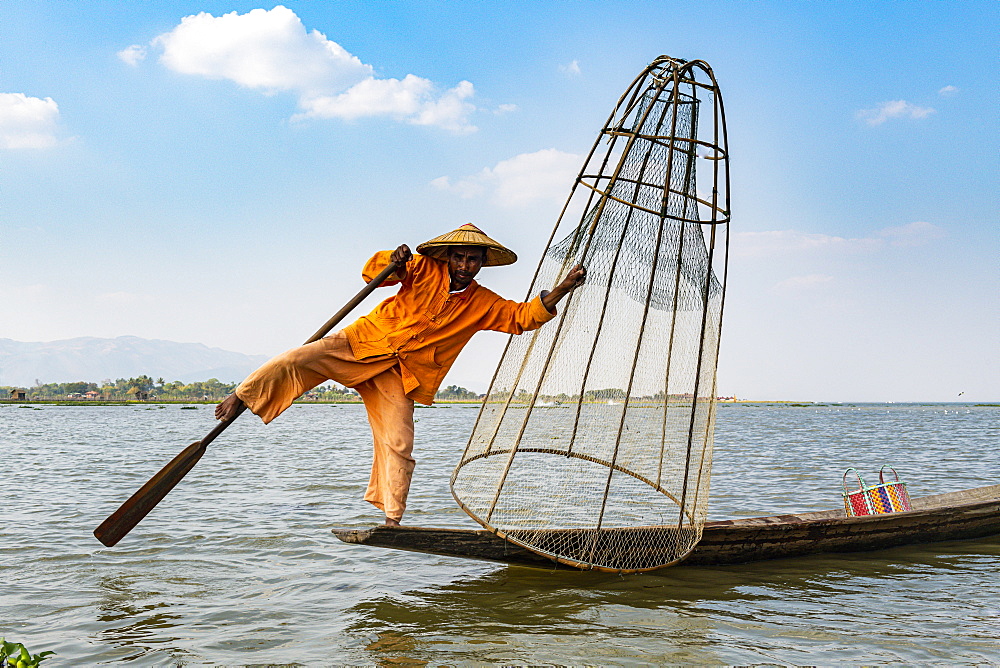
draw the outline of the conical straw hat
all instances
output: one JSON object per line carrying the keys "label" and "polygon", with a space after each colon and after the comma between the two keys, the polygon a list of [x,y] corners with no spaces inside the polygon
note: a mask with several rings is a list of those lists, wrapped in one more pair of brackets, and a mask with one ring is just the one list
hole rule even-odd
{"label": "conical straw hat", "polygon": [[448,247],[455,246],[481,246],[487,248],[485,260],[483,266],[499,266],[513,264],[518,259],[515,253],[489,237],[473,224],[467,223],[457,229],[420,244],[417,248],[418,253],[438,259],[448,261]]}

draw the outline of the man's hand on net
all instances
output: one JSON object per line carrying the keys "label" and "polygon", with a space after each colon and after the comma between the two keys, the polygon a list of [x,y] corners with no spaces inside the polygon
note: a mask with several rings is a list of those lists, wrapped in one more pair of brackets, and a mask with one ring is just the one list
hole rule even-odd
{"label": "man's hand on net", "polygon": [[555,307],[563,297],[585,281],[586,274],[586,270],[582,265],[578,264],[566,276],[551,292],[544,292],[541,297],[543,305],[550,313],[555,313]]}
{"label": "man's hand on net", "polygon": [[567,292],[572,290],[585,281],[586,275],[586,269],[580,264],[578,264],[569,272],[560,285]]}

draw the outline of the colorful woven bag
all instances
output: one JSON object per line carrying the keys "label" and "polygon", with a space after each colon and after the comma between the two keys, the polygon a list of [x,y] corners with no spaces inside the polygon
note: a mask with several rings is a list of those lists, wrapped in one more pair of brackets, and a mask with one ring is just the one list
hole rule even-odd
{"label": "colorful woven bag", "polygon": [[[884,465],[880,468],[879,475],[880,484],[875,486],[866,486],[862,478],[856,469],[850,468],[845,472],[843,480],[843,493],[846,513],[851,516],[859,516],[880,514],[912,510],[906,484],[900,481],[898,475],[892,467]],[[857,477],[859,485],[857,490],[849,492],[846,481],[848,476],[852,470]],[[885,481],[884,471],[887,467],[892,472],[896,480],[889,482]]]}

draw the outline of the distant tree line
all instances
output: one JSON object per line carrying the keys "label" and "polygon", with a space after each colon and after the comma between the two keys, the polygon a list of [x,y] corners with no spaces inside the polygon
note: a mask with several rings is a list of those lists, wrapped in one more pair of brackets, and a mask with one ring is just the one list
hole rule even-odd
{"label": "distant tree line", "polygon": [[[361,401],[361,397],[355,390],[340,386],[335,383],[329,383],[317,387],[301,396],[299,401],[315,401],[319,402],[330,401],[340,402],[347,401]],[[455,385],[450,385],[438,391],[435,397],[436,401],[479,401],[482,396],[463,387]]]}
{"label": "distant tree line", "polygon": [[89,400],[112,401],[142,399],[147,400],[213,401],[222,399],[234,390],[238,383],[224,383],[214,378],[204,381],[185,383],[178,381],[165,381],[162,377],[154,379],[146,374],[132,378],[120,378],[113,381],[109,379],[98,382],[81,381],[62,383],[37,383],[31,388],[0,387],[3,398],[11,397],[11,390],[24,389],[27,399],[56,400]]}
{"label": "distant tree line", "polygon": [[[37,383],[31,388],[0,386],[0,399],[6,399],[12,396],[12,391],[24,390],[25,399],[50,400],[71,400],[120,401],[124,400],[167,401],[219,401],[234,391],[239,383],[224,383],[215,378],[186,384],[180,381],[165,381],[162,377],[155,379],[147,375],[131,378],[107,379],[99,383],[83,381],[62,383]],[[332,402],[360,402],[361,398],[356,391],[331,382],[314,388],[303,395],[299,401]],[[437,393],[436,399],[440,401],[478,401],[481,395],[456,385],[451,385]]]}
{"label": "distant tree line", "polygon": [[329,383],[327,384],[318,386],[307,392],[299,398],[299,401],[334,402],[361,402],[360,396],[355,390],[341,386],[335,383]]}
{"label": "distant tree line", "polygon": [[449,385],[444,389],[438,391],[435,398],[440,401],[479,401],[481,397],[480,395],[463,387],[455,385]]}
{"label": "distant tree line", "polygon": [[[580,402],[580,394],[576,393],[572,394],[563,393],[555,394],[547,394],[541,393],[536,397],[526,389],[519,389],[512,395],[510,390],[501,388],[493,392],[490,396],[490,402],[505,402],[509,397],[513,403],[531,403],[534,398],[535,404],[572,403]],[[585,391],[582,396],[582,403],[623,403],[627,397],[625,390],[618,388],[605,388]],[[692,393],[672,393],[668,395],[660,391],[650,395],[634,395],[630,398],[634,401],[659,403],[666,402],[690,402],[693,398]],[[720,397],[720,399],[734,400],[736,397]]]}

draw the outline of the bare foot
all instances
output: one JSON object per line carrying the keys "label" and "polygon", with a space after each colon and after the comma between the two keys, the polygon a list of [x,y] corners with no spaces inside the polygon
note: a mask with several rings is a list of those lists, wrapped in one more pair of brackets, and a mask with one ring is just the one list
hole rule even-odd
{"label": "bare foot", "polygon": [[243,405],[243,403],[235,394],[231,394],[216,406],[215,413],[216,420],[225,420],[235,416]]}
{"label": "bare foot", "polygon": [[399,520],[394,519],[387,517],[386,516],[385,522],[385,526],[397,527],[401,525],[400,524]]}

